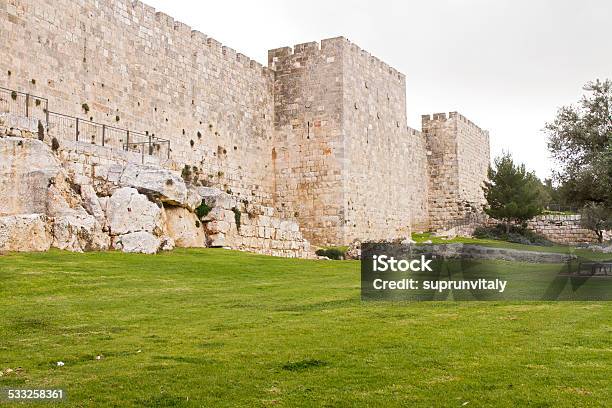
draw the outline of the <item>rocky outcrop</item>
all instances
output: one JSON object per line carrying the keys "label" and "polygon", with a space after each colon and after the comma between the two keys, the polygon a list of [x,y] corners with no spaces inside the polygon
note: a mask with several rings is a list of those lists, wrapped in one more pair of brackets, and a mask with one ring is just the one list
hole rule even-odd
{"label": "rocky outcrop", "polygon": [[106,203],[104,204],[104,209],[99,197],[97,195],[94,189],[91,185],[81,185],[81,195],[83,202],[83,206],[87,212],[93,216],[103,228],[106,224],[106,215],[105,213]]}
{"label": "rocky outcrop", "polygon": [[170,207],[165,209],[166,217],[166,226],[168,234],[174,241],[177,247],[207,247],[207,242],[206,236],[202,224],[198,219],[196,215],[184,208],[178,207]]}
{"label": "rocky outcrop", "polygon": [[119,179],[119,185],[122,187],[131,187],[136,189],[141,193],[165,203],[182,206],[186,206],[188,196],[187,187],[180,175],[175,172],[155,166],[147,165],[141,165],[129,163],[125,167]]}
{"label": "rocky outcrop", "polygon": [[110,237],[104,232],[95,217],[84,212],[73,211],[73,212],[54,217],[52,226],[53,234],[53,246],[60,249],[76,252],[95,251],[104,251],[110,249]]}
{"label": "rocky outcrop", "polygon": [[0,202],[0,215],[35,214],[45,214],[47,210],[47,191],[61,175],[62,169],[60,163],[47,146],[39,140],[14,137],[0,138],[0,192],[10,192],[10,194],[4,194]]}
{"label": "rocky outcrop", "polygon": [[149,200],[145,195],[139,193],[136,189],[129,187],[124,187],[115,191],[108,201],[106,210],[107,220],[111,235],[120,235],[143,231],[153,233],[159,236],[163,230],[163,219],[162,208]]}
{"label": "rocky outcrop", "polygon": [[[219,246],[280,256],[311,257],[308,243],[302,236],[295,220],[283,220],[276,216],[272,208],[253,204],[215,188],[186,184],[179,173],[155,166],[107,161],[88,166],[92,169],[90,176],[85,176],[86,163],[78,163],[73,160],[80,157],[78,151],[54,152],[44,141],[36,140],[31,132],[24,132],[29,138],[0,136],[0,189],[9,192],[0,203],[0,251],[44,251],[51,247],[78,252],[114,249],[123,251],[150,254],[178,247],[196,247]],[[211,209],[208,213],[199,205],[203,202]]]}
{"label": "rocky outcrop", "polygon": [[133,253],[154,254],[160,251],[173,249],[174,245],[170,238],[160,238],[149,232],[143,231],[129,233],[113,238],[113,247],[118,250],[128,253]]}
{"label": "rocky outcrop", "polygon": [[45,251],[49,249],[52,243],[52,237],[47,218],[44,214],[22,214],[20,215],[0,216],[0,251],[21,251],[28,252]]}

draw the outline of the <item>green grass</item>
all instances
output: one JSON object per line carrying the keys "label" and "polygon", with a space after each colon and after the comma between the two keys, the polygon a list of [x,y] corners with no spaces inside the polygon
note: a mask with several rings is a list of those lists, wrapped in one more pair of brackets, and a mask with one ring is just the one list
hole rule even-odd
{"label": "green grass", "polygon": [[431,302],[409,303],[360,302],[359,262],[289,260],[222,250],[179,250],[155,256],[108,253],[73,254],[58,251],[36,254],[13,254],[0,256],[0,370],[16,370],[0,377],[0,387],[66,388],[69,401],[57,406],[222,406],[289,407],[304,406],[435,407],[526,406],[549,407],[612,406],[612,304],[604,302]]}

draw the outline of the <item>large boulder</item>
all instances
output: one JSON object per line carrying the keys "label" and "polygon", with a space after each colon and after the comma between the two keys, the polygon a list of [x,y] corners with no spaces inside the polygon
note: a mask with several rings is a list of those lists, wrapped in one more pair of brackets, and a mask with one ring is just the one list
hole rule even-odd
{"label": "large boulder", "polygon": [[106,204],[107,224],[110,229],[111,235],[120,235],[143,231],[159,236],[163,230],[163,209],[156,204],[148,200],[147,196],[140,194],[135,188],[124,187],[115,191]]}
{"label": "large boulder", "polygon": [[0,138],[0,191],[4,192],[0,205],[0,216],[6,215],[29,214],[46,214],[47,202],[47,191],[62,171],[60,162],[54,155],[49,147],[39,140],[15,137]]}
{"label": "large boulder", "polygon": [[189,185],[187,192],[187,196],[186,201],[184,207],[193,212],[196,208],[200,206],[203,200],[203,198],[200,193],[199,188],[194,187]]}
{"label": "large boulder", "polygon": [[187,206],[187,187],[183,179],[177,173],[157,166],[147,165],[140,165],[131,163],[126,165],[119,179],[119,185],[122,187],[132,187],[136,189],[141,193],[166,203],[183,206]]}
{"label": "large boulder", "polygon": [[106,215],[99,198],[96,193],[94,189],[91,185],[81,185],[81,195],[83,202],[83,206],[87,212],[95,218],[102,227],[104,227],[106,223]]}
{"label": "large boulder", "polygon": [[154,254],[162,250],[171,250],[174,246],[172,239],[168,237],[160,238],[146,231],[139,231],[118,236],[113,238],[113,248],[128,253],[133,253]]}
{"label": "large boulder", "polygon": [[102,231],[102,228],[96,219],[92,216],[83,211],[74,211],[55,217],[53,221],[53,246],[63,250],[78,252],[91,251],[104,251],[109,249],[110,245],[110,237]]}
{"label": "large boulder", "polygon": [[201,224],[196,215],[181,207],[170,207],[165,209],[166,217],[166,228],[169,235],[174,240],[177,247],[206,247],[206,235]]}
{"label": "large boulder", "polygon": [[0,217],[0,251],[21,251],[25,252],[42,251],[46,251],[50,248],[52,241],[52,237],[47,222],[47,217],[43,214],[20,214]]}

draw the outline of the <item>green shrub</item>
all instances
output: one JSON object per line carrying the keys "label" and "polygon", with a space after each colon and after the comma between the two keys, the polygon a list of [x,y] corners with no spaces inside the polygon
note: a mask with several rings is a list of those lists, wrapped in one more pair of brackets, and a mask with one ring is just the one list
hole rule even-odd
{"label": "green shrub", "polygon": [[209,214],[209,213],[212,209],[212,207],[208,206],[203,200],[201,203],[195,210],[196,215],[201,219]]}
{"label": "green shrub", "polygon": [[241,214],[240,210],[236,207],[233,207],[232,210],[234,212],[234,216],[236,225],[238,231],[240,231],[241,223]]}
{"label": "green shrub", "polygon": [[185,182],[190,182],[192,178],[192,171],[190,166],[186,164],[182,170],[181,172],[181,176]]}
{"label": "green shrub", "polygon": [[317,256],[322,256],[335,260],[340,260],[344,259],[345,250],[343,250],[339,248],[326,248],[324,249],[320,249],[315,252]]}

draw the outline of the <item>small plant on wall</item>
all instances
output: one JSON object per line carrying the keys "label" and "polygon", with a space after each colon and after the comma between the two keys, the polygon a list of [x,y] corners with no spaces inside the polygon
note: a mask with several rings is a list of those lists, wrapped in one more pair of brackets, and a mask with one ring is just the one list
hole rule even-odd
{"label": "small plant on wall", "polygon": [[181,176],[185,182],[190,182],[192,178],[192,171],[190,166],[186,164],[182,170],[181,175]]}
{"label": "small plant on wall", "polygon": [[234,212],[234,217],[236,225],[238,231],[240,231],[241,225],[241,214],[240,210],[236,207],[233,207],[232,210],[233,214]]}
{"label": "small plant on wall", "polygon": [[87,114],[89,112],[90,108],[88,104],[87,103],[83,103],[82,106],[83,111]]}
{"label": "small plant on wall", "polygon": [[212,207],[208,206],[203,200],[200,205],[195,209],[195,212],[198,218],[201,219],[205,217],[209,214],[212,209]]}

